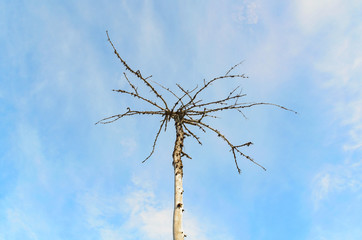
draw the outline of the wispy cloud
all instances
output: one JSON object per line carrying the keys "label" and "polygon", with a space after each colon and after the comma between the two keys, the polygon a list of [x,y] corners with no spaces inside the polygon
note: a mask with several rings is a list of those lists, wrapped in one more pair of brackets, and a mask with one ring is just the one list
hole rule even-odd
{"label": "wispy cloud", "polygon": [[239,24],[257,24],[259,20],[258,9],[259,6],[257,1],[249,1],[245,3],[234,8],[232,16],[234,21]]}
{"label": "wispy cloud", "polygon": [[334,44],[328,44],[329,51],[321,60],[317,65],[317,69],[327,74],[327,79],[319,80],[322,85],[333,96],[332,98],[325,100],[334,107],[334,119],[340,122],[340,126],[346,127],[349,138],[347,142],[343,144],[344,150],[353,150],[362,149],[362,95],[359,90],[362,89],[362,82],[360,78],[362,74],[362,43],[361,45],[362,35],[358,33],[362,30],[362,25],[352,29],[351,32],[340,32],[341,35]]}
{"label": "wispy cloud", "polygon": [[362,196],[362,161],[357,162],[347,162],[337,165],[330,165],[326,167],[323,171],[318,173],[315,178],[312,184],[313,186],[313,197],[317,208],[321,201],[328,200],[338,194],[342,194],[347,191],[348,192],[356,193]]}
{"label": "wispy cloud", "polygon": [[32,220],[27,215],[22,213],[20,210],[16,209],[8,209],[5,216],[8,220],[8,229],[3,229],[4,233],[5,231],[10,235],[6,235],[10,237],[21,236],[28,239],[37,240],[38,238],[36,232],[35,234],[34,226],[32,226]]}
{"label": "wispy cloud", "polygon": [[348,14],[348,9],[353,6],[356,1],[349,1],[347,4],[345,1],[337,0],[322,0],[318,1],[308,0],[302,1],[295,1],[292,3],[295,8],[295,15],[298,21],[296,22],[303,32],[307,34],[314,34],[316,33],[327,25],[333,24],[338,26],[345,24],[349,17]]}
{"label": "wispy cloud", "polygon": [[[102,117],[121,112],[132,100],[112,95],[110,90],[124,84],[119,79],[123,70],[106,42],[104,31],[109,30],[116,45],[132,66],[146,69],[163,83],[179,81],[194,87],[199,79],[224,73],[228,67],[245,58],[246,62],[240,68],[241,73],[245,70],[251,79],[242,83],[252,98],[253,88],[266,101],[271,94],[280,96],[284,90],[281,83],[292,86],[308,82],[309,87],[324,92],[317,97],[329,115],[320,121],[331,128],[325,137],[339,149],[340,156],[323,155],[334,158],[333,163],[327,159],[311,163],[302,156],[295,156],[297,161],[315,165],[319,171],[307,169],[314,176],[302,182],[310,181],[311,206],[317,206],[311,211],[314,239],[332,239],[347,234],[349,240],[360,234],[357,224],[361,218],[354,213],[360,210],[362,173],[360,151],[362,147],[362,97],[360,92],[362,71],[362,26],[359,20],[360,1],[323,0],[319,1],[306,0],[275,4],[265,0],[184,2],[179,5],[152,2],[108,1],[94,5],[81,0],[76,3],[68,2],[50,3],[37,6],[23,2],[21,9],[16,1],[0,3],[0,26],[7,30],[0,32],[1,49],[5,45],[5,58],[0,60],[1,67],[11,78],[6,88],[0,90],[0,97],[10,101],[16,109],[8,111],[14,118],[15,131],[6,162],[13,166],[16,172],[0,184],[5,190],[1,192],[0,213],[6,220],[0,219],[0,239],[42,239],[49,233],[56,238],[64,235],[78,239],[78,231],[90,238],[109,240],[148,239],[171,239],[172,210],[171,191],[169,200],[161,199],[166,183],[153,182],[151,177],[134,177],[132,182],[127,175],[131,159],[146,155],[150,147],[145,129],[135,127],[137,120],[129,119],[104,127],[93,127],[93,123]],[[234,239],[225,229],[205,222],[205,217],[188,211],[186,205],[185,220],[185,231],[189,239]],[[248,226],[242,226],[251,233],[270,230],[265,224],[262,231],[258,229],[260,222],[254,219],[255,209],[250,209],[250,214],[230,220],[220,210],[218,218],[229,226],[241,227],[240,219],[244,219]],[[156,169],[153,174],[162,172],[164,155],[161,139],[155,161],[141,167]],[[229,203],[239,208],[241,204],[237,196],[250,190],[246,183],[241,190],[225,188],[225,198],[233,196]],[[202,198],[209,195],[216,182],[202,183]],[[229,130],[231,136],[240,139],[235,127],[218,120],[219,124]],[[301,104],[312,105],[315,97],[306,92]],[[216,86],[215,95],[226,93],[226,88]],[[214,174],[215,165],[211,164],[204,174]],[[265,137],[263,126],[254,129]],[[242,137],[255,133],[247,128]],[[305,69],[307,73],[301,78],[297,72]],[[303,185],[287,180],[291,187]],[[201,157],[213,158],[207,151]],[[200,161],[199,169],[205,169],[204,162]],[[266,215],[259,209],[260,220]],[[291,139],[302,143],[307,139]],[[5,163],[1,170],[8,169]],[[337,233],[336,226],[343,230]]]}
{"label": "wispy cloud", "polygon": [[[104,240],[109,239],[128,239],[132,238],[143,239],[166,240],[172,238],[172,217],[173,207],[163,199],[159,199],[154,190],[152,180],[138,177],[133,177],[133,183],[124,194],[116,196],[103,195],[97,192],[89,192],[79,195],[78,200],[79,204],[84,206],[84,216],[90,227],[95,229]],[[227,239],[232,239],[227,233],[220,231],[216,232],[200,222],[194,214],[186,213],[184,228],[189,239],[219,239],[218,237],[223,236]]]}
{"label": "wispy cloud", "polygon": [[[362,44],[361,23],[353,18],[361,6],[357,1],[295,1],[296,22],[300,28],[302,33],[315,41],[311,42],[316,50],[310,61],[315,72],[313,77],[316,85],[321,91],[326,93],[323,99],[328,110],[328,118],[325,122],[329,125],[328,137],[342,153],[340,159],[336,156],[329,156],[334,163],[328,163],[321,167],[311,182],[312,200],[314,206],[313,225],[310,239],[360,239],[362,235],[359,224],[361,217],[356,213],[361,211],[360,205],[362,194],[362,163],[361,159],[362,139],[362,83],[361,79],[362,73]],[[323,162],[329,162],[326,158]]]}

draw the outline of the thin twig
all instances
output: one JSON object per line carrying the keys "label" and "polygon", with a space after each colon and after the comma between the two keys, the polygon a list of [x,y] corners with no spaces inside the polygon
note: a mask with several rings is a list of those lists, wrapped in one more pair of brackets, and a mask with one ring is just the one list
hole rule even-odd
{"label": "thin twig", "polygon": [[198,94],[208,87],[209,85],[218,80],[226,78],[249,78],[243,74],[241,75],[227,75],[214,78],[207,82],[206,83],[204,79],[204,86],[199,89],[194,95],[190,101],[185,105],[188,105],[192,103],[196,98]]}
{"label": "thin twig", "polygon": [[123,73],[127,81],[132,88],[133,89],[134,89],[136,95],[139,95],[137,89],[129,80],[125,72]]}
{"label": "thin twig", "polygon": [[155,148],[159,135],[164,124],[166,120],[166,117],[165,117],[162,122],[158,131],[154,140],[154,143],[153,144],[151,153],[147,156],[145,160],[142,161],[142,163],[143,163],[149,159],[153,154],[155,150]]}
{"label": "thin twig", "polygon": [[187,128],[186,124],[183,124],[183,126],[189,135],[193,137],[200,145],[202,145],[202,141],[201,143],[200,138],[195,135],[192,131]]}
{"label": "thin twig", "polygon": [[[95,123],[95,125],[100,124],[106,124],[114,122],[126,116],[141,115],[162,115],[162,112],[158,111],[133,111],[128,108],[127,112],[123,114],[119,114],[104,118]],[[106,121],[107,120],[109,121]]]}
{"label": "thin twig", "polygon": [[155,106],[160,109],[165,111],[166,109],[163,108],[154,102],[153,102],[150,100],[136,93],[129,92],[121,89],[116,90],[116,89],[111,90],[117,92],[118,92],[130,95],[136,98],[138,98],[151,104]]}
{"label": "thin twig", "polygon": [[244,60],[240,62],[232,67],[226,72],[225,76],[226,76],[235,68],[240,65],[244,62]]}
{"label": "thin twig", "polygon": [[[121,89],[113,91],[132,96],[150,104],[158,109],[158,111],[150,111],[144,110],[142,111],[127,109],[126,113],[114,115],[102,119],[95,124],[108,124],[127,116],[142,115],[158,115],[162,116],[162,120],[153,142],[152,149],[148,156],[141,162],[143,163],[149,159],[154,153],[158,139],[163,128],[166,131],[169,122],[172,118],[176,122],[181,123],[183,127],[183,131],[185,136],[194,138],[201,146],[202,144],[199,137],[192,131],[194,126],[203,131],[210,130],[215,133],[229,146],[233,156],[237,170],[241,173],[237,159],[237,154],[247,159],[265,170],[263,166],[256,162],[249,156],[243,153],[240,149],[243,147],[248,147],[252,145],[252,141],[239,145],[233,145],[230,140],[223,135],[219,130],[203,122],[204,119],[211,118],[217,118],[217,113],[221,111],[231,110],[235,110],[239,112],[246,118],[241,109],[248,108],[258,105],[271,105],[289,111],[298,113],[281,105],[271,103],[263,102],[238,103],[239,99],[245,96],[242,92],[236,93],[239,88],[239,86],[230,91],[228,95],[222,99],[201,103],[204,101],[198,98],[199,94],[214,83],[219,80],[231,78],[249,78],[243,74],[229,75],[236,67],[240,65],[243,61],[235,65],[228,70],[225,75],[214,78],[208,81],[203,80],[203,84],[200,88],[197,86],[190,91],[183,88],[180,84],[175,84],[184,94],[180,97],[173,91],[159,83],[154,81],[148,80],[153,75],[144,78],[139,70],[133,70],[119,54],[109,36],[108,31],[106,31],[108,40],[113,49],[115,54],[122,63],[126,70],[132,73],[136,78],[140,79],[142,84],[145,84],[150,91],[157,97],[154,101],[149,98],[142,96],[138,91],[137,85],[132,83],[125,72],[123,74],[133,91],[128,91]],[[160,86],[164,90],[172,94],[177,99],[172,108],[170,110],[165,100],[162,96],[156,89],[153,84]],[[182,151],[181,155],[192,159],[189,155]],[[163,103],[164,107],[158,103],[160,99]],[[187,103],[185,99],[186,95],[189,98]]]}
{"label": "thin twig", "polygon": [[106,31],[108,41],[111,45],[116,55],[120,60],[122,63],[126,68],[129,71],[144,82],[152,91],[157,97],[161,99],[164,104],[166,109],[168,109],[167,103],[166,102],[163,98],[155,89],[147,80],[148,79],[143,78],[139,70],[135,71],[127,64],[125,60],[123,60],[117,51],[111,40],[109,36],[108,31]]}

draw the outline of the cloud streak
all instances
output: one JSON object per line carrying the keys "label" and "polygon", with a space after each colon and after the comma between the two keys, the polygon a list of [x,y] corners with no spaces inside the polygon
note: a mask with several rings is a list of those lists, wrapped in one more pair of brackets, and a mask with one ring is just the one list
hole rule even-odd
{"label": "cloud streak", "polygon": [[[116,195],[108,196],[97,191],[84,193],[78,195],[78,201],[81,206],[84,206],[84,218],[87,219],[88,224],[91,228],[96,229],[97,234],[104,240],[115,239],[135,239],[164,240],[172,238],[172,206],[163,199],[160,199],[155,193],[153,183],[149,179],[134,177],[132,186],[127,186],[128,190],[122,195],[114,196]],[[218,237],[223,236],[227,239],[233,239],[220,229],[216,232],[198,221],[196,217],[188,213],[185,219],[185,231],[190,239],[219,239]]]}

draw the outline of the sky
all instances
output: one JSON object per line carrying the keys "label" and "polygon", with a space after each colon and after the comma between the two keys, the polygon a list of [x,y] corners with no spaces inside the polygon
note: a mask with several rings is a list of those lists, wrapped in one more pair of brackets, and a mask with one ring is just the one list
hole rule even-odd
{"label": "sky", "polygon": [[[241,85],[248,101],[272,102],[296,110],[296,114],[269,106],[259,106],[245,110],[246,118],[234,113],[225,113],[207,122],[221,131],[234,143],[254,142],[245,152],[268,170],[263,170],[246,159],[238,159],[242,172],[239,176],[228,146],[211,132],[197,132],[203,142],[202,147],[189,137],[185,141],[185,150],[193,159],[184,159],[184,229],[188,239],[210,240],[269,239],[307,240],[362,239],[362,2],[358,0],[306,0],[276,1],[258,0],[190,1],[112,0],[96,1],[76,0],[48,1],[2,0],[0,6],[0,240],[79,240],[164,240],[172,238],[173,184],[172,151],[176,133],[172,125],[161,135],[154,154],[146,163],[141,163],[151,150],[154,136],[161,118],[144,116],[125,118],[108,125],[95,125],[101,118],[124,112],[127,107],[148,109],[147,105],[116,93],[112,89],[129,89],[123,75],[125,70],[107,41],[106,29],[118,51],[132,68],[141,70],[143,75],[153,75],[153,80],[176,90],[176,82],[189,89],[206,80],[224,74],[230,67],[243,60],[234,73],[246,74],[250,78],[215,84],[204,97],[214,99],[225,96],[233,85]],[[168,101],[175,100],[163,92]]]}

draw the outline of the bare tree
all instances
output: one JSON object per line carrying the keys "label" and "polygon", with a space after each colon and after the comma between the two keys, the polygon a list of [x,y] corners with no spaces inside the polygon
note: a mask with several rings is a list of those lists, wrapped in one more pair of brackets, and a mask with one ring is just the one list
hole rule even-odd
{"label": "bare tree", "polygon": [[[133,97],[150,105],[151,110],[133,110],[128,107],[124,113],[115,115],[101,119],[95,124],[108,124],[125,117],[139,115],[156,115],[161,117],[160,125],[154,139],[151,152],[143,161],[147,161],[153,154],[162,129],[166,131],[169,121],[173,120],[175,125],[176,133],[176,139],[173,152],[174,182],[174,201],[173,224],[173,240],[183,240],[185,236],[182,226],[182,217],[184,209],[183,202],[183,168],[182,157],[192,158],[183,150],[184,141],[185,137],[190,137],[196,140],[198,144],[203,145],[199,137],[195,132],[195,128],[204,132],[209,131],[213,132],[226,143],[232,153],[237,171],[241,173],[237,160],[238,156],[246,159],[266,170],[264,167],[242,152],[242,147],[248,147],[254,143],[250,142],[237,145],[233,144],[223,133],[216,128],[204,122],[205,119],[212,118],[216,118],[217,113],[223,111],[237,111],[244,116],[242,109],[260,105],[271,105],[289,111],[296,113],[292,110],[276,104],[264,102],[240,102],[240,99],[245,96],[238,87],[234,89],[223,98],[206,102],[199,98],[200,94],[208,89],[215,82],[232,78],[248,78],[243,74],[230,74],[234,69],[242,63],[239,63],[229,69],[224,75],[216,77],[208,81],[204,80],[201,86],[197,86],[192,90],[184,89],[181,85],[176,84],[178,90],[182,94],[177,94],[170,89],[156,82],[150,80],[152,76],[144,77],[139,70],[135,70],[128,65],[124,59],[120,56],[106,31],[108,40],[113,49],[115,54],[122,63],[127,71],[133,75],[139,83],[148,89],[154,96],[155,100],[151,100],[151,97],[145,96],[139,91],[138,86],[132,83],[125,72],[123,74],[131,90],[118,89],[113,91]],[[156,88],[156,85],[175,97],[175,101],[169,104]]]}

